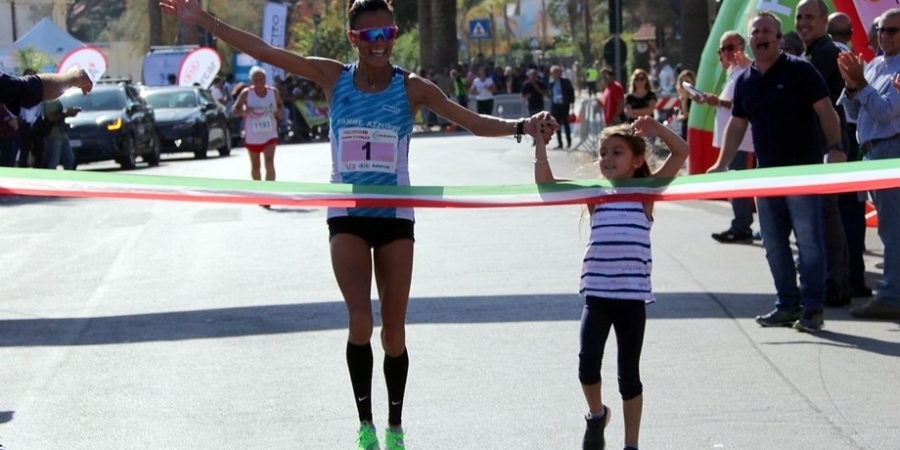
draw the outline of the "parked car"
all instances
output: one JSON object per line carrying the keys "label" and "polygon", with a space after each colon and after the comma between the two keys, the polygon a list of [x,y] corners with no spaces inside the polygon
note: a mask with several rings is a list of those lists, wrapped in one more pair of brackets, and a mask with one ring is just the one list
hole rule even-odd
{"label": "parked car", "polygon": [[191,86],[145,87],[141,92],[142,97],[154,109],[158,128],[161,139],[161,152],[166,153],[193,152],[196,158],[206,158],[208,149],[216,149],[220,156],[227,156],[231,153],[232,142],[227,113],[223,105],[215,101],[207,89]]}
{"label": "parked car", "polygon": [[80,90],[69,90],[59,99],[65,108],[81,108],[77,116],[65,118],[69,127],[68,135],[75,158],[76,164],[113,160],[120,164],[123,169],[132,169],[136,167],[138,155],[151,166],[158,165],[160,156],[160,140],[157,133],[154,111],[144,102],[137,89],[128,82],[122,81],[103,81],[96,84],[91,92],[85,96]]}

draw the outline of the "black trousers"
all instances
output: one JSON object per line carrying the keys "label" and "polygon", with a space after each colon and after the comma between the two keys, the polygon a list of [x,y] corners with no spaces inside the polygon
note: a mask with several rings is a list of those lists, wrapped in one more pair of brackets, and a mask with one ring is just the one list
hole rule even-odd
{"label": "black trousers", "polygon": [[551,107],[551,114],[560,125],[560,129],[556,132],[559,147],[563,146],[562,133],[564,130],[566,137],[567,147],[571,147],[572,143],[571,132],[571,127],[569,121],[569,114],[570,108],[569,104],[557,104],[553,103]]}

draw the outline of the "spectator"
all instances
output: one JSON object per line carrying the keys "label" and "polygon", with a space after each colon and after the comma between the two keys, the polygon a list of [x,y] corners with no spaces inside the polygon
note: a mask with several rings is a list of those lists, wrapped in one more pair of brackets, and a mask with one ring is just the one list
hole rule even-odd
{"label": "spectator", "polygon": [[91,91],[93,84],[85,71],[80,68],[74,67],[63,74],[35,74],[18,77],[10,75],[0,71],[0,100],[13,115],[18,115],[22,107],[28,108],[59,97],[68,89],[74,87],[81,89],[86,94]]}
{"label": "spectator", "polygon": [[781,48],[784,52],[794,56],[801,57],[806,51],[806,47],[800,35],[795,31],[791,31],[784,34]]}
{"label": "spectator", "polygon": [[[851,297],[870,297],[874,294],[871,289],[866,285],[864,256],[866,232],[867,228],[865,216],[866,212],[866,192],[850,192],[839,195],[839,206],[848,252],[848,263]],[[828,29],[828,34],[832,36],[835,45],[843,51],[850,51],[850,42],[852,35],[851,18],[845,14],[838,11],[829,16]],[[847,143],[847,155],[848,161],[858,161],[862,159],[857,138],[857,122],[845,114],[846,128],[845,138]]]}
{"label": "spectator", "polygon": [[675,70],[670,66],[666,57],[661,57],[659,61],[660,68],[659,75],[659,88],[661,95],[673,95],[675,92]]}
{"label": "spectator", "polygon": [[[795,26],[806,47],[803,57],[814,65],[824,79],[829,90],[829,94],[832,105],[836,105],[845,86],[836,61],[840,51],[827,33],[828,17],[828,8],[823,0],[803,0],[796,6]],[[827,268],[825,305],[833,308],[851,304],[851,288],[849,280],[848,249],[839,204],[839,196],[835,194],[823,196],[825,244]],[[836,109],[840,122],[841,144],[838,149],[846,154],[846,134],[843,108],[838,105]]]}
{"label": "spectator", "polygon": [[[826,133],[828,159],[839,163],[845,156],[841,149],[840,121],[830,99],[828,89],[822,76],[809,62],[780,52],[782,33],[780,20],[769,11],[758,11],[749,24],[750,41],[756,60],[737,80],[731,118],[725,130],[725,140],[718,160],[708,171],[723,171],[731,162],[748,127],[752,123],[754,149],[757,157],[757,166],[761,168],[813,164],[822,162],[822,131]],[[774,310],[755,319],[763,327],[793,326],[797,330],[810,332],[820,330],[824,324],[823,304],[825,297],[825,247],[823,231],[823,209],[821,195],[804,195],[757,198],[757,207],[766,255],[777,293]],[[792,231],[796,240],[800,264],[795,263],[790,237]],[[800,286],[797,281],[797,268],[800,272]]]}
{"label": "spectator", "polygon": [[451,77],[453,81],[453,87],[454,95],[458,103],[464,108],[468,108],[468,92],[465,78],[460,73],[460,72],[455,69],[451,71]]}
{"label": "spectator", "polygon": [[65,170],[75,170],[75,161],[68,137],[68,126],[65,122],[66,117],[73,117],[78,114],[79,110],[71,107],[64,110],[61,102],[57,99],[44,103],[42,113],[44,117],[50,124],[50,130],[45,140],[45,147],[47,151],[47,168],[55,170],[61,162]]}
{"label": "spectator", "polygon": [[[629,93],[625,96],[625,102],[624,113],[628,122],[632,122],[642,116],[654,116],[657,101],[657,97],[650,86],[648,73],[641,69],[636,69],[632,74]],[[674,86],[674,77],[672,82]]]}
{"label": "spectator", "polygon": [[624,88],[615,78],[612,70],[608,68],[604,68],[601,72],[601,78],[604,85],[604,89],[601,94],[599,101],[602,107],[604,124],[607,127],[626,121],[627,119],[624,114],[625,100]]}
{"label": "spectator", "polygon": [[476,109],[479,114],[491,115],[493,112],[493,95],[496,90],[496,86],[491,78],[487,76],[487,70],[483,67],[478,70],[478,76],[471,82],[470,93],[476,94]]}
{"label": "spectator", "polygon": [[546,90],[546,85],[539,79],[539,75],[537,69],[529,69],[528,73],[528,79],[523,86],[521,94],[526,100],[529,115],[534,115],[544,110],[544,99],[548,94]]}
{"label": "spectator", "polygon": [[[745,39],[737,31],[728,31],[721,37],[718,52],[721,65],[726,72],[726,79],[719,97],[707,92],[701,100],[708,105],[716,108],[715,125],[713,136],[713,147],[721,149],[724,145],[724,132],[729,120],[731,119],[735,86],[738,79],[749,67],[752,62],[745,54]],[[728,230],[718,233],[713,233],[712,238],[720,243],[727,244],[737,243],[752,244],[753,198],[733,198],[731,201],[734,217]],[[753,155],[752,128],[748,123],[748,129],[737,148],[736,155],[728,166],[728,170],[744,170],[752,167]]]}
{"label": "spectator", "polygon": [[679,74],[676,83],[676,92],[678,93],[679,103],[677,118],[681,125],[681,135],[682,139],[687,140],[688,124],[692,101],[691,96],[684,88],[682,83],[686,82],[692,85],[696,85],[696,76],[693,71],[687,70],[682,70]]}
{"label": "spectator", "polygon": [[551,73],[553,77],[553,81],[550,85],[549,91],[551,96],[551,114],[559,123],[561,128],[557,130],[558,149],[562,149],[562,131],[565,131],[567,145],[566,148],[571,148],[572,142],[569,118],[570,111],[575,101],[574,87],[569,79],[562,77],[562,70],[559,66],[555,65],[551,67]]}
{"label": "spectator", "polygon": [[[866,160],[894,159],[900,157],[900,95],[897,88],[900,84],[896,75],[900,72],[900,18],[900,7],[888,10],[879,17],[878,39],[883,55],[877,57],[863,69],[863,61],[861,57],[848,52],[841,53],[837,62],[846,87],[839,101],[849,116],[858,120],[857,137]],[[877,295],[863,306],[851,309],[851,314],[858,318],[893,320],[900,319],[900,188],[890,188],[870,192],[878,215],[878,234],[884,246],[884,277],[877,289]]]}
{"label": "spectator", "polygon": [[0,166],[5,167],[15,167],[18,150],[16,137],[18,125],[16,117],[0,102]]}

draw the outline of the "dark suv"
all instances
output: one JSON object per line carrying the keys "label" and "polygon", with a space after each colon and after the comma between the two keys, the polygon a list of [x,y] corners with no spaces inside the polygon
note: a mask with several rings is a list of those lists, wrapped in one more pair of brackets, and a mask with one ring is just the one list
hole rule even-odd
{"label": "dark suv", "polygon": [[69,126],[68,135],[77,164],[110,160],[114,160],[124,169],[135,169],[138,155],[151,166],[159,165],[160,156],[160,143],[153,111],[141,97],[137,89],[127,82],[106,82],[100,81],[89,94],[85,95],[76,90],[67,91],[60,99],[64,108],[75,107],[81,110],[75,117],[66,118],[66,122]]}

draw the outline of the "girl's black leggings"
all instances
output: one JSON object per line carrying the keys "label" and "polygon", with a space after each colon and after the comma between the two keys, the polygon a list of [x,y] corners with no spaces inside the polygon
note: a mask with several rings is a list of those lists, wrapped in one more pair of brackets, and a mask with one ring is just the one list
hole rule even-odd
{"label": "girl's black leggings", "polygon": [[619,391],[623,400],[630,400],[642,394],[642,386],[639,367],[646,321],[645,302],[638,300],[616,300],[587,296],[581,320],[579,364],[578,374],[580,382],[585,385],[593,385],[601,382],[601,366],[605,346],[611,327],[615,330],[618,347],[618,377]]}

